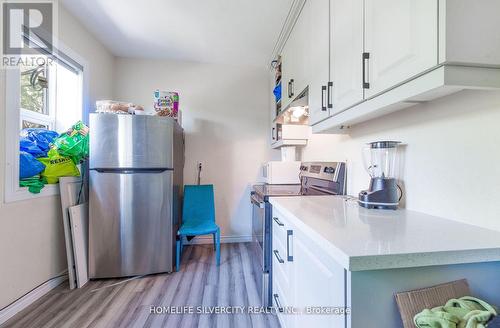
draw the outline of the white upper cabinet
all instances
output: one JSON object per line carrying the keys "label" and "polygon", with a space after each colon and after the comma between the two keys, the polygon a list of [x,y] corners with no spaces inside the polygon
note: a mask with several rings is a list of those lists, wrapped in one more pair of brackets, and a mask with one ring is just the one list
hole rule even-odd
{"label": "white upper cabinet", "polygon": [[314,124],[330,116],[329,111],[332,107],[332,84],[329,85],[330,77],[330,13],[329,15],[330,0],[308,0],[304,7],[303,12],[310,15],[309,22],[307,44],[308,53],[307,58],[309,87],[308,92],[309,102],[310,124]]}
{"label": "white upper cabinet", "polygon": [[284,47],[281,55],[282,67],[282,109],[286,108],[308,85],[307,76],[308,76],[307,65],[307,58],[308,50],[305,45],[308,43],[308,21],[310,16],[307,12],[307,7],[304,7],[299,16]]}
{"label": "white upper cabinet", "polygon": [[332,19],[331,30],[331,70],[333,85],[333,107],[330,112],[330,115],[337,113],[362,101],[363,101],[362,68],[363,38],[363,0],[331,0],[331,15]]}
{"label": "white upper cabinet", "polygon": [[290,96],[290,82],[292,74],[293,60],[294,52],[293,54],[292,44],[289,42],[287,42],[284,47],[281,53],[282,78],[281,79],[281,109],[286,108],[292,100]]}
{"label": "white upper cabinet", "polygon": [[309,53],[309,50],[306,45],[308,41],[308,31],[310,15],[309,16],[308,7],[304,7],[294,27],[294,31],[291,36],[293,43],[293,47],[295,54],[295,61],[293,64],[293,77],[292,89],[293,93],[292,100],[303,91],[308,85],[308,72],[307,57]]}
{"label": "white upper cabinet", "polygon": [[500,89],[500,20],[497,16],[500,11],[500,0],[298,0],[293,2],[298,15],[290,35],[282,51],[283,79],[283,109],[308,86],[310,121],[314,133],[344,132],[351,126],[408,107],[467,89]]}
{"label": "white upper cabinet", "polygon": [[496,0],[439,0],[439,38],[440,42],[439,57],[440,63],[449,64],[455,64],[475,66],[485,66],[500,67],[500,21],[499,17],[500,7],[500,1]]}
{"label": "white upper cabinet", "polygon": [[365,52],[369,54],[363,65],[366,71],[364,79],[370,84],[365,87],[365,97],[369,98],[401,83],[431,68],[435,67],[438,63],[438,0],[365,0],[365,26],[364,30],[365,44]]}

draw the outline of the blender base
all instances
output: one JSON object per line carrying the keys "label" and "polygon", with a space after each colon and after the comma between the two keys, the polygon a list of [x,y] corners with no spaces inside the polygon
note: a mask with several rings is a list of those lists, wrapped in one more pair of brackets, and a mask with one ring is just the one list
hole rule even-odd
{"label": "blender base", "polygon": [[379,203],[363,202],[360,200],[358,200],[358,204],[362,207],[369,209],[388,209],[395,210],[398,208],[399,204],[399,203],[390,204],[386,203]]}
{"label": "blender base", "polygon": [[396,180],[392,178],[372,178],[370,184],[369,190],[364,190],[359,193],[358,200],[358,204],[363,207],[370,209],[397,209],[399,204],[399,200],[397,184]]}

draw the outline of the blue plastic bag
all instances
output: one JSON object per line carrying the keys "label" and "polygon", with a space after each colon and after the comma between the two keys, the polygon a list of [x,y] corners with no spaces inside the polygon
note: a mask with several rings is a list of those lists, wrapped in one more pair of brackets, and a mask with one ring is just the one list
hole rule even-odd
{"label": "blue plastic bag", "polygon": [[26,137],[21,137],[20,140],[20,151],[23,151],[28,153],[34,156],[35,157],[46,157],[47,153],[47,152],[40,149],[35,142],[31,140]]}
{"label": "blue plastic bag", "polygon": [[20,150],[20,171],[19,175],[20,179],[32,177],[40,173],[45,170],[45,165],[38,161],[34,156],[29,153]]}
{"label": "blue plastic bag", "polygon": [[275,97],[276,102],[279,102],[277,101],[281,100],[281,82],[273,89],[273,93]]}
{"label": "blue plastic bag", "polygon": [[20,136],[26,138],[31,141],[35,143],[38,148],[43,151],[45,156],[50,148],[50,144],[60,135],[57,132],[41,128],[26,128],[21,131]]}

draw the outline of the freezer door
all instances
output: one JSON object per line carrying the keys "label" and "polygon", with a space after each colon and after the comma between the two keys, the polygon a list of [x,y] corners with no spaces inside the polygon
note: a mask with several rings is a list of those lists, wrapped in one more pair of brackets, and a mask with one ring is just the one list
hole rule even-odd
{"label": "freezer door", "polygon": [[90,114],[90,168],[173,168],[173,136],[175,121],[171,118],[142,115],[95,114]]}
{"label": "freezer door", "polygon": [[99,172],[91,169],[90,174],[89,254],[89,272],[90,278],[101,278],[140,275],[163,272],[171,272],[173,268],[173,256],[174,232],[172,228],[172,171],[144,172]]}

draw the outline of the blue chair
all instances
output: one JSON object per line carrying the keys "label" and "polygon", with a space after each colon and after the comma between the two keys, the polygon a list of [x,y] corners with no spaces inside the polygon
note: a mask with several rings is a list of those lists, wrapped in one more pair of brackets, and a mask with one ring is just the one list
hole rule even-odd
{"label": "blue chair", "polygon": [[216,262],[219,267],[220,263],[220,230],[215,221],[215,215],[214,196],[213,185],[186,185],[184,188],[184,198],[183,205],[182,224],[177,233],[176,248],[176,271],[179,271],[183,245],[182,244],[183,237],[189,237],[212,234],[216,253]]}

